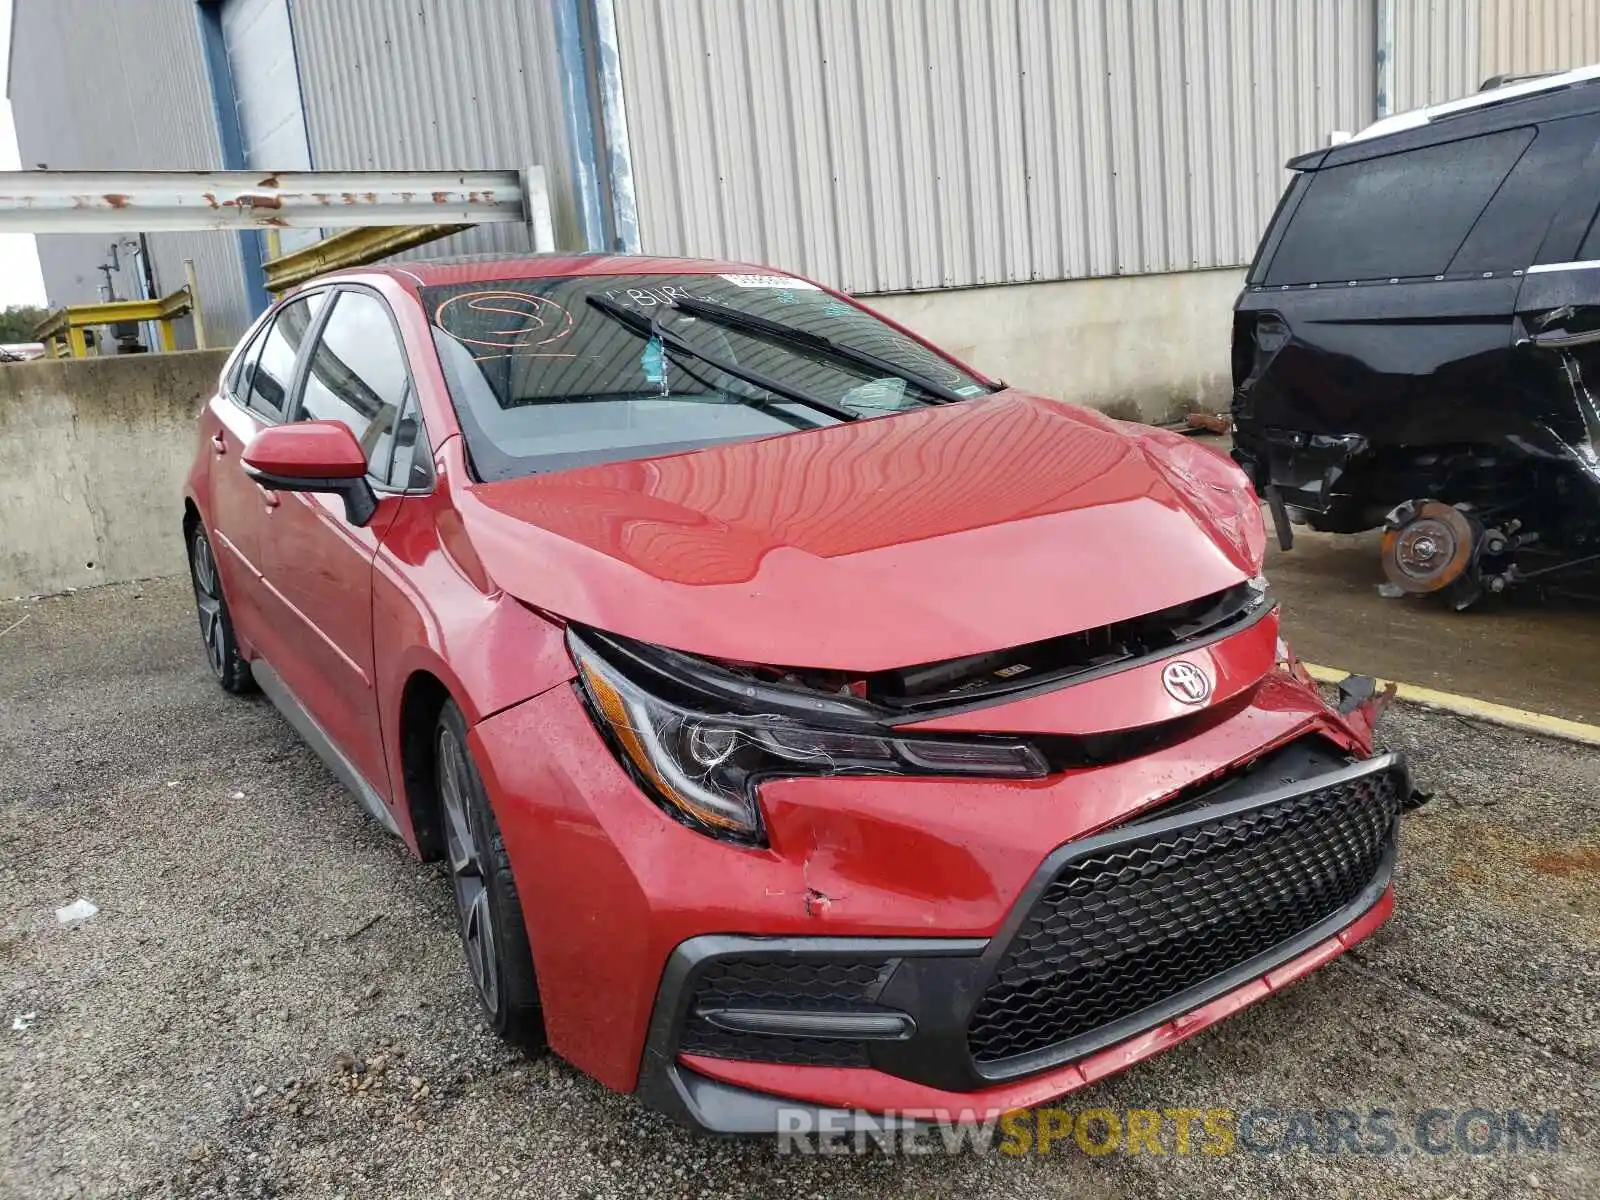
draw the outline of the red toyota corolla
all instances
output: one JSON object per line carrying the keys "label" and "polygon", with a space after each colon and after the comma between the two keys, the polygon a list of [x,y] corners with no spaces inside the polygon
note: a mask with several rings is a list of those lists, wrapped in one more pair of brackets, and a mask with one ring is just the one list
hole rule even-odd
{"label": "red toyota corolla", "polygon": [[448,861],[471,978],[492,1026],[707,1130],[774,1130],[781,1108],[977,1116],[1043,1102],[1167,1047],[1329,960],[1387,918],[1399,812],[1412,795],[1403,763],[1370,751],[1373,702],[1329,708],[1279,640],[1257,501],[1240,470],[1203,445],[999,385],[840,294],[787,274],[724,262],[585,256],[477,260],[361,270],[320,279],[274,306],[239,345],[203,413],[184,526],[209,662],[227,691],[259,685],[364,804],[419,855]]}

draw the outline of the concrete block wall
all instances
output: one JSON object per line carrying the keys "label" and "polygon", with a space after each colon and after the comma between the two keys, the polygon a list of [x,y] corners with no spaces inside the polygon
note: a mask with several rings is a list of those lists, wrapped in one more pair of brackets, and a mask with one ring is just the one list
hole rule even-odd
{"label": "concrete block wall", "polygon": [[182,482],[195,450],[197,412],[215,386],[226,351],[198,352],[0,365],[0,598],[58,592],[70,588],[178,573],[185,569],[181,534]]}
{"label": "concrete block wall", "polygon": [[1135,275],[860,297],[868,304],[979,369],[1010,384],[1058,399],[1099,409],[1119,418],[1160,424],[1199,409],[1226,411],[1230,400],[1232,308],[1245,279],[1243,268],[1178,273]]}

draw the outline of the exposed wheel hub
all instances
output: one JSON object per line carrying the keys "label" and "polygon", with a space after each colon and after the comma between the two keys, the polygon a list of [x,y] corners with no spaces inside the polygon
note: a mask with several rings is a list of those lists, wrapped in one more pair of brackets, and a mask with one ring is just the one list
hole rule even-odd
{"label": "exposed wheel hub", "polygon": [[1498,530],[1487,530],[1469,507],[1456,507],[1433,499],[1406,503],[1390,513],[1382,541],[1382,564],[1393,594],[1442,595],[1458,610],[1470,605],[1481,595],[1484,583],[1479,563],[1484,554],[1495,555],[1507,549],[1506,537]]}
{"label": "exposed wheel hub", "polygon": [[1392,515],[1390,527],[1384,531],[1382,549],[1384,571],[1389,581],[1408,593],[1423,594],[1438,592],[1468,577],[1472,573],[1482,530],[1478,523],[1464,511],[1441,502],[1429,500]]}

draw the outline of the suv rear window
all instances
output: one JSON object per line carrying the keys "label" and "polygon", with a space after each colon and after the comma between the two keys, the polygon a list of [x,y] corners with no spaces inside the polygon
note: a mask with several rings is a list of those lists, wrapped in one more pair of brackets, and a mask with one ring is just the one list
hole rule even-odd
{"label": "suv rear window", "polygon": [[1478,218],[1533,139],[1533,128],[1518,128],[1327,168],[1313,173],[1261,283],[1275,285],[1444,274]]}

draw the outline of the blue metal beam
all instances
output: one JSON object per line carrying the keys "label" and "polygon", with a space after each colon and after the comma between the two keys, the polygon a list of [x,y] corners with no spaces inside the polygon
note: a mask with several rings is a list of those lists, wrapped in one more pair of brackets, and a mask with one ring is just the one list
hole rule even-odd
{"label": "blue metal beam", "polygon": [[[210,89],[224,170],[243,170],[247,168],[234,90],[221,23],[221,0],[197,0],[197,21]],[[272,298],[266,288],[260,233],[246,231],[238,234],[246,297],[253,315],[258,315],[270,305]]]}
{"label": "blue metal beam", "polygon": [[640,241],[620,51],[617,40],[614,0],[587,0],[593,6],[595,39],[595,58],[603,129],[604,173],[609,189],[614,248],[624,253],[640,253]]}

